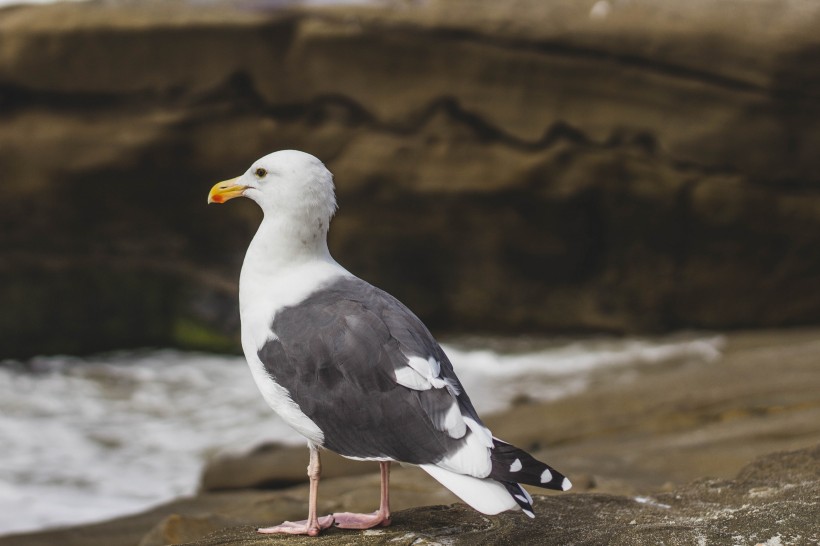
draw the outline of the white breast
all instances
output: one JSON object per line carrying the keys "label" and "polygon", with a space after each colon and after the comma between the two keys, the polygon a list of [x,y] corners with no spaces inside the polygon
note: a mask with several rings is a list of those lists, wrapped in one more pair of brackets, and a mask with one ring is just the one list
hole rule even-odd
{"label": "white breast", "polygon": [[243,350],[256,384],[269,406],[291,427],[317,445],[322,445],[324,438],[322,431],[299,407],[291,398],[287,390],[272,379],[265,369],[257,353],[266,342],[276,336],[271,328],[275,314],[282,308],[298,304],[320,287],[338,277],[349,273],[332,260],[311,261],[274,272],[256,266],[253,261],[246,259],[240,279],[240,312]]}

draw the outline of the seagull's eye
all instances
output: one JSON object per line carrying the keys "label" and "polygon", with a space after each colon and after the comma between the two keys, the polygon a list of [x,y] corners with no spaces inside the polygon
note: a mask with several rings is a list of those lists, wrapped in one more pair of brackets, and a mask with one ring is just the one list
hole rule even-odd
{"label": "seagull's eye", "polygon": [[254,173],[256,177],[260,178],[260,179],[265,177],[267,173],[265,169],[260,167],[256,169],[255,173]]}

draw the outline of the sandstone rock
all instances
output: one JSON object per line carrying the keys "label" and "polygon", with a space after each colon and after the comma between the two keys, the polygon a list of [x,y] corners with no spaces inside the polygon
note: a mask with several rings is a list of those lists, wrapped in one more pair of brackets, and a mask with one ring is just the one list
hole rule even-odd
{"label": "sandstone rock", "polygon": [[390,528],[360,532],[333,530],[318,539],[261,536],[251,527],[224,529],[186,544],[201,546],[271,544],[396,544],[443,543],[460,545],[489,544],[564,544],[590,545],[609,544],[756,544],[778,539],[780,544],[811,544],[820,540],[820,528],[817,521],[816,500],[820,490],[820,446],[806,450],[774,454],[759,460],[743,469],[735,480],[703,480],[673,492],[647,497],[620,497],[596,494],[544,496],[536,496],[535,509],[540,516],[531,521],[520,513],[506,513],[491,517],[484,516],[462,505],[417,508],[397,513]]}
{"label": "sandstone rock", "polygon": [[[170,543],[202,546],[272,544],[415,544],[423,543],[476,544],[575,544],[579,545],[616,544],[722,544],[726,543],[799,545],[816,543],[820,536],[816,515],[816,500],[820,492],[820,445],[812,448],[766,456],[745,467],[735,479],[704,479],[670,492],[643,496],[620,496],[595,493],[535,496],[536,520],[531,520],[519,513],[505,513],[498,516],[483,516],[462,504],[419,507],[395,513],[392,527],[365,531],[330,530],[318,538],[264,536],[254,532],[262,510],[276,509],[272,497],[266,500],[257,493],[211,495],[200,498],[200,510],[186,514],[173,512],[164,518],[144,538],[128,539],[123,533],[140,519],[145,523],[145,515],[69,530],[0,538],[1,545],[31,546],[50,544],[115,545],[141,542],[141,546]],[[185,508],[185,501],[164,510]],[[228,524],[225,528],[210,533],[211,528]],[[151,512],[155,518],[162,511],[158,509]],[[209,512],[220,507],[220,515]]]}
{"label": "sandstone rock", "polygon": [[171,514],[160,522],[146,535],[140,541],[138,546],[162,546],[187,542],[227,527],[235,527],[241,525],[241,522],[214,515],[190,516],[182,516],[178,514]]}
{"label": "sandstone rock", "polygon": [[758,2],[739,15],[719,2],[614,2],[604,18],[576,1],[497,3],[486,0],[479,5],[447,2],[266,10],[264,1],[248,5],[114,2],[0,9],[0,187],[6,196],[0,234],[0,298],[8,311],[0,316],[4,358],[58,352],[78,353],[143,345],[169,345],[226,350],[237,348],[236,280],[240,261],[260,215],[249,202],[207,209],[203,197],[212,182],[241,172],[253,159],[277,148],[296,147],[320,155],[335,172],[342,207],[329,242],[341,263],[404,300],[438,331],[653,331],[684,327],[717,328],[798,324],[820,321],[820,296],[815,288],[820,242],[818,69],[818,7],[808,3]]}

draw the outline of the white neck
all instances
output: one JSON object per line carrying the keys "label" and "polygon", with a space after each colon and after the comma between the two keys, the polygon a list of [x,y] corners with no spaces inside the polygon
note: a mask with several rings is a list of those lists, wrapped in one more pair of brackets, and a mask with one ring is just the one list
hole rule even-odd
{"label": "white neck", "polygon": [[334,263],[327,246],[327,223],[318,221],[309,223],[289,221],[285,218],[266,215],[249,246],[242,269],[251,268],[257,273],[270,275],[311,262],[321,261]]}
{"label": "white neck", "polygon": [[262,330],[255,336],[256,342],[263,341],[273,316],[278,309],[298,303],[327,281],[340,275],[350,275],[330,255],[326,242],[327,222],[292,222],[284,218],[267,215],[261,224],[249,247],[242,267],[239,286],[240,312],[244,330],[246,326],[253,323]]}

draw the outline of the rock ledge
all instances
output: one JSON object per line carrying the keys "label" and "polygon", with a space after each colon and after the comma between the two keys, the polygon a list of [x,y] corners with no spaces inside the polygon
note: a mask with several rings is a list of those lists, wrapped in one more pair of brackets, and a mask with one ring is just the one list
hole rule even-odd
{"label": "rock ledge", "polygon": [[391,528],[357,532],[333,530],[318,538],[274,537],[257,535],[253,526],[226,528],[185,544],[192,546],[298,544],[365,544],[372,545],[449,544],[453,545],[556,544],[590,545],[679,544],[753,544],[777,543],[783,545],[816,544],[820,537],[820,524],[817,519],[818,499],[820,495],[820,445],[804,450],[776,453],[759,459],[744,468],[734,480],[700,480],[678,490],[649,497],[628,497],[598,494],[575,494],[535,496],[537,516],[533,521],[518,513],[507,513],[492,517],[484,516],[462,505],[422,507],[398,512]]}

